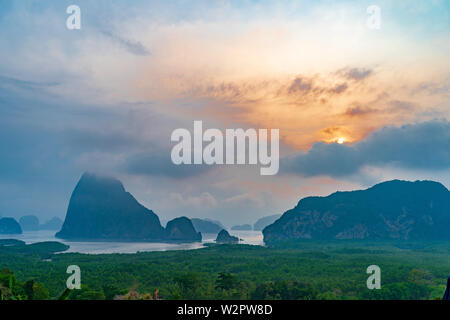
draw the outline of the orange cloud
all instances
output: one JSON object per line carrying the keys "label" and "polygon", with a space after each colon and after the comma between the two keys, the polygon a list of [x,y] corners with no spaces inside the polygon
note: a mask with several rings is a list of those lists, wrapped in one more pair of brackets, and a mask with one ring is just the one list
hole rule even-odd
{"label": "orange cloud", "polygon": [[[333,142],[340,138],[349,143],[359,141],[372,131],[389,124],[400,124],[437,115],[448,116],[448,69],[438,64],[427,49],[415,51],[416,43],[407,43],[392,33],[373,39],[365,38],[367,30],[348,26],[335,28],[324,23],[309,25],[307,29],[303,23],[271,21],[237,25],[227,29],[219,23],[198,23],[163,27],[148,41],[155,44],[151,57],[140,63],[133,86],[137,97],[164,102],[163,111],[189,118],[195,118],[229,127],[247,126],[261,128],[279,128],[282,142],[296,149],[307,149],[316,141]],[[404,58],[414,52],[416,61]],[[332,37],[334,42],[323,41]]]}
{"label": "orange cloud", "polygon": [[422,110],[419,104],[404,100],[392,99],[393,96],[406,99],[415,97],[410,95],[407,88],[396,87],[377,79],[375,71],[364,69],[359,73],[353,69],[353,78],[348,78],[347,73],[335,72],[329,74],[308,76],[298,75],[290,78],[274,79],[203,83],[198,84],[178,94],[186,98],[206,101],[198,112],[220,121],[225,125],[243,125],[267,128],[279,128],[282,140],[287,144],[295,148],[308,149],[315,141],[335,142],[340,138],[349,143],[361,140],[370,132],[388,124],[397,124],[413,120],[415,112]]}

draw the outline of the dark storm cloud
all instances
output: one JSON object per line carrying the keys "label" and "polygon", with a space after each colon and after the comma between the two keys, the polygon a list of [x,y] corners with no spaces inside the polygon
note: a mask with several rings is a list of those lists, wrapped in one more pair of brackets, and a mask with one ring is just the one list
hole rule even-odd
{"label": "dark storm cloud", "polygon": [[370,165],[376,166],[391,165],[404,168],[436,170],[450,168],[450,123],[445,120],[436,120],[422,123],[405,125],[400,127],[386,127],[373,133],[364,140],[353,145],[317,143],[307,152],[298,154],[281,160],[280,169],[286,173],[297,173],[305,176],[328,175],[337,177],[350,175],[358,172],[363,166]]}
{"label": "dark storm cloud", "polygon": [[177,166],[172,163],[170,156],[170,143],[167,139],[170,135],[172,125],[181,126],[174,120],[146,111],[137,111],[129,112],[120,108],[104,108],[84,105],[60,99],[52,100],[44,89],[54,83],[42,83],[0,76],[0,135],[5,138],[0,141],[0,181],[25,182],[29,184],[41,183],[43,179],[60,180],[64,172],[69,176],[77,176],[83,171],[101,168],[136,175],[156,176],[181,179],[203,173],[211,169],[206,166]]}
{"label": "dark storm cloud", "polygon": [[47,218],[54,216],[63,217],[72,190],[83,171],[92,171],[114,175],[124,172],[137,175],[155,175],[172,178],[186,177],[203,172],[207,169],[190,166],[175,167],[170,161],[170,136],[171,126],[180,127],[177,123],[160,115],[129,106],[125,109],[120,106],[107,108],[96,105],[86,105],[81,102],[52,96],[45,88],[53,83],[42,83],[2,76],[0,83],[0,214],[19,217],[31,213]]}

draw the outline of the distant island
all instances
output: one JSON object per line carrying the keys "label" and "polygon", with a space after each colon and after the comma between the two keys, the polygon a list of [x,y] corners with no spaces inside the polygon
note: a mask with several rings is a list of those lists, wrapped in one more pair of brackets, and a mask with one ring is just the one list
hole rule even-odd
{"label": "distant island", "polygon": [[35,231],[39,230],[39,220],[36,216],[32,215],[26,215],[28,216],[23,216],[19,219],[19,223],[24,231]]}
{"label": "distant island", "polygon": [[450,240],[450,192],[442,184],[431,181],[420,181],[412,182],[395,180],[378,184],[366,190],[334,193],[326,197],[308,197],[300,200],[296,207],[284,213],[283,216],[263,230],[265,244],[270,244],[281,241],[309,239],[318,240],[347,239],[398,240]]}
{"label": "distant island", "polygon": [[[275,215],[262,218],[255,223],[255,229],[273,220],[273,222],[263,229],[264,242],[268,245],[282,241],[309,239],[316,240],[360,239],[383,240],[450,240],[450,193],[442,184],[431,181],[419,181],[413,182],[394,180],[378,184],[368,189],[346,192],[336,192],[326,197],[309,197],[301,199],[296,207],[284,213],[281,217]],[[78,182],[71,196],[65,220],[56,237],[64,239],[93,241],[107,240],[169,242],[173,241],[186,242],[202,241],[201,233],[218,233],[217,242],[237,242],[222,226],[205,219],[181,217],[169,221],[165,229],[161,224],[158,216],[152,211],[143,206],[129,193],[125,190],[121,182],[117,179],[85,173]],[[17,232],[22,231],[15,226],[14,219],[0,223],[0,231],[13,228]],[[231,230],[252,230],[252,226],[248,224],[233,226]],[[21,220],[36,227],[36,221],[29,217]]]}
{"label": "distant island", "polygon": [[275,214],[277,215],[272,215],[263,217],[259,219],[255,222],[253,226],[253,230],[257,231],[261,231],[267,226],[273,223],[282,216],[280,215],[282,214]]}
{"label": "distant island", "polygon": [[252,226],[249,224],[244,224],[242,225],[236,225],[232,227],[231,226],[231,230],[246,231],[252,230]]}
{"label": "distant island", "polygon": [[219,222],[217,222],[207,219],[191,218],[192,223],[194,227],[198,232],[205,233],[215,234],[219,233],[222,229],[224,229],[223,225]]}
{"label": "distant island", "polygon": [[38,255],[42,259],[49,259],[54,253],[63,252],[69,249],[68,245],[58,242],[54,241],[50,241],[38,242],[30,244],[27,244],[23,241],[15,239],[0,239],[0,254],[3,253],[23,255]]}
{"label": "distant island", "polygon": [[39,225],[39,230],[60,230],[62,226],[63,222],[60,218],[56,217],[54,217],[44,223]]}
{"label": "distant island", "polygon": [[22,229],[20,225],[14,218],[8,217],[3,217],[5,218],[0,218],[0,234],[22,234]]}
{"label": "distant island", "polygon": [[85,173],[78,182],[71,196],[65,220],[60,231],[55,236],[62,239],[98,241],[102,240],[141,241],[153,241],[164,242],[171,241],[190,242],[201,241],[201,234],[197,232],[188,218],[184,217],[175,219],[168,222],[166,228],[162,227],[158,216],[152,211],[143,206],[129,193],[125,189],[119,180],[108,177],[103,177],[89,173]]}
{"label": "distant island", "polygon": [[56,217],[54,217],[47,221],[43,224],[40,224],[39,218],[37,216],[33,215],[24,215],[26,216],[22,216],[19,220],[19,223],[23,231],[27,231],[50,230],[60,230],[63,223],[63,222],[60,218]]}
{"label": "distant island", "polygon": [[167,239],[178,241],[188,240],[197,241],[201,241],[202,237],[201,233],[196,231],[190,219],[186,217],[179,217],[168,222],[166,226],[166,235]]}
{"label": "distant island", "polygon": [[59,230],[63,223],[61,219],[55,217],[42,224],[39,223],[39,219],[33,215],[28,215],[20,217],[19,221],[13,218],[0,218],[0,234],[21,234],[25,231],[52,230]]}
{"label": "distant island", "polygon": [[216,240],[217,243],[228,244],[234,244],[239,243],[239,238],[231,235],[224,229],[218,233]]}

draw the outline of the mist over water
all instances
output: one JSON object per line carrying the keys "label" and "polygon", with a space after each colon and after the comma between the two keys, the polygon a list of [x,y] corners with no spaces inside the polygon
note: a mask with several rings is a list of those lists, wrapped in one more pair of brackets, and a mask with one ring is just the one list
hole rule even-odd
{"label": "mist over water", "polygon": [[[41,230],[39,231],[25,231],[19,235],[0,235],[0,239],[15,239],[24,241],[28,244],[47,241],[57,241],[71,246],[65,253],[103,254],[120,253],[131,253],[157,251],[180,250],[190,250],[203,248],[205,243],[215,243],[216,234],[202,234],[203,238],[202,242],[180,243],[139,242],[118,242],[114,241],[108,242],[97,242],[87,241],[85,242],[67,241],[54,237],[56,231]],[[261,231],[232,231],[232,234],[242,239],[241,244],[259,245],[263,245],[263,237]]]}

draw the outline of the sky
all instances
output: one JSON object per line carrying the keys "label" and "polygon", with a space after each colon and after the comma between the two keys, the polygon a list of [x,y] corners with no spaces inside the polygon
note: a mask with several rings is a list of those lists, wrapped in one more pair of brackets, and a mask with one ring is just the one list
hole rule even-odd
{"label": "sky", "polygon": [[[450,188],[450,3],[446,1],[200,1],[80,0],[64,1],[0,0],[0,215],[17,217],[33,213],[43,221],[54,216],[64,218],[71,192],[85,171],[117,177],[139,202],[151,209],[164,221],[180,216],[216,219],[229,226],[254,222],[260,217],[281,213],[293,207],[303,197],[364,188],[389,179],[439,181]],[[255,128],[280,129],[280,170],[276,176],[261,176],[257,165],[176,166],[170,161],[171,133],[178,128],[193,129],[193,120],[202,120],[205,128]],[[81,30],[68,30],[66,8],[73,3],[81,8]],[[379,28],[369,27],[367,7],[375,4],[380,10]]]}

